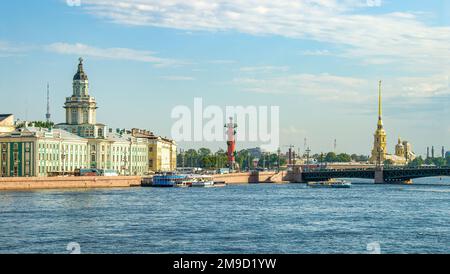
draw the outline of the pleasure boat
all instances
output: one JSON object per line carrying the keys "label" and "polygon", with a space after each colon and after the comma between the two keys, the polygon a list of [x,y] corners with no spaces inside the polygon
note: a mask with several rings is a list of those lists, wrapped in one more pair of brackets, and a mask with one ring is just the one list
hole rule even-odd
{"label": "pleasure boat", "polygon": [[214,187],[214,181],[212,176],[204,175],[199,175],[199,176],[192,177],[193,181],[191,185],[193,187]]}
{"label": "pleasure boat", "polygon": [[349,188],[352,186],[351,182],[340,180],[331,180],[329,181],[310,182],[308,184],[309,187],[318,188]]}

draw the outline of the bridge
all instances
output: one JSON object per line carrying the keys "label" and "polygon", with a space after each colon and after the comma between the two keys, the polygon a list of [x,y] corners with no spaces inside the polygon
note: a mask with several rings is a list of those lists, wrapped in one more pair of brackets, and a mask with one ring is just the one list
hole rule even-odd
{"label": "bridge", "polygon": [[392,183],[411,182],[413,179],[429,177],[435,177],[450,176],[450,167],[421,167],[417,168],[405,167],[400,168],[377,168],[355,169],[325,169],[297,170],[291,173],[289,180],[293,182],[301,182],[324,181],[332,179],[343,178],[375,179],[375,183]]}

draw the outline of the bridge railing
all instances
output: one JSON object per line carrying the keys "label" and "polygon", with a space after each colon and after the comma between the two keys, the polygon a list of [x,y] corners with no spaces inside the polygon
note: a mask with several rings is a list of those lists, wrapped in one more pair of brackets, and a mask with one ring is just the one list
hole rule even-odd
{"label": "bridge railing", "polygon": [[[343,172],[362,171],[373,171],[377,169],[375,168],[353,168],[335,169],[329,168],[323,167],[325,168],[304,169],[302,172],[304,173],[321,172]],[[384,172],[385,171],[391,171],[412,170],[445,170],[450,169],[450,166],[434,167],[429,166],[421,167],[413,167],[403,166],[401,167],[383,167]]]}

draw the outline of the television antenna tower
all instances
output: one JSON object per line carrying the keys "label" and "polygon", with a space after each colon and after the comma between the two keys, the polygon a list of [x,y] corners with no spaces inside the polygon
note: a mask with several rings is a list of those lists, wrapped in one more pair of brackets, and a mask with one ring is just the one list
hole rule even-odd
{"label": "television antenna tower", "polygon": [[50,102],[49,87],[49,83],[47,83],[47,112],[45,116],[46,117],[46,121],[49,122],[50,122],[51,117],[50,110]]}

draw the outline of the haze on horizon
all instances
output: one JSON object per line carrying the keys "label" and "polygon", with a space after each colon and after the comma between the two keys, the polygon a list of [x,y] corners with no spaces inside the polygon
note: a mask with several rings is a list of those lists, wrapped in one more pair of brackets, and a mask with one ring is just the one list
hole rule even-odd
{"label": "haze on horizon", "polygon": [[[370,155],[377,118],[377,82],[383,80],[383,119],[388,136],[388,150],[392,153],[398,137],[409,140],[417,154],[424,155],[427,147],[434,145],[437,152],[443,146],[450,151],[450,3],[444,0],[418,1],[345,0],[265,1],[225,1],[81,0],[79,6],[72,4],[76,1],[54,0],[30,1],[3,1],[0,11],[0,113],[12,113],[21,120],[44,120],[46,110],[46,84],[50,82],[52,119],[56,122],[64,121],[63,100],[72,93],[72,79],[80,55],[85,59],[85,68],[90,80],[90,94],[96,97],[99,107],[97,120],[113,128],[145,128],[169,137],[172,124],[171,111],[177,105],[193,106],[194,97],[202,97],[205,105],[233,106],[237,105],[280,106],[280,124],[281,148],[292,143],[302,149],[305,136],[313,153],[331,151],[336,138],[338,152]],[[225,144],[211,143],[182,144],[182,148],[194,147],[225,148]],[[258,144],[237,144],[239,149]]]}

